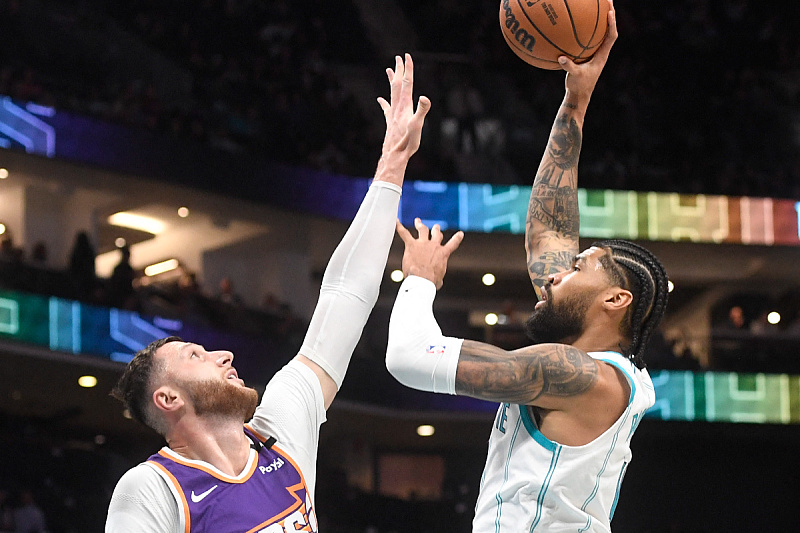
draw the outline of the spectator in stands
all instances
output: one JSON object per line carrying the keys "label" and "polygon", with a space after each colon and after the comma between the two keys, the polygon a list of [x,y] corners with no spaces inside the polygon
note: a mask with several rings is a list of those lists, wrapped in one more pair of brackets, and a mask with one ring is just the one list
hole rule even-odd
{"label": "spectator in stands", "polygon": [[220,280],[219,287],[219,291],[217,295],[217,299],[226,304],[237,307],[244,305],[241,297],[234,291],[232,282],[229,276],[225,276]]}
{"label": "spectator in stands", "polygon": [[130,247],[126,245],[119,248],[120,254],[120,260],[114,268],[107,285],[107,299],[109,304],[113,307],[125,309],[131,309],[135,308],[135,292],[133,284],[135,277],[135,272],[130,262],[131,254]]}
{"label": "spectator in stands", "polygon": [[94,300],[96,297],[96,292],[98,288],[98,283],[95,264],[96,254],[95,249],[86,231],[80,231],[76,236],[70,255],[69,270],[73,290],[75,298],[81,300]]}

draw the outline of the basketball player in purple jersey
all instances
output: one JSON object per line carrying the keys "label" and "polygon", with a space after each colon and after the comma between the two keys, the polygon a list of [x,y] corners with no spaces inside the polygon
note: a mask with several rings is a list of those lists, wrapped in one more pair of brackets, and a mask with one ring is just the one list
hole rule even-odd
{"label": "basketball player in purple jersey", "polygon": [[394,69],[387,69],[391,90],[390,102],[378,98],[387,122],[381,157],[372,184],[345,236],[334,252],[324,274],[319,299],[299,354],[271,379],[259,404],[256,390],[246,387],[233,366],[234,355],[227,351],[213,351],[175,337],[158,340],[136,354],[116,386],[115,393],[135,418],[164,436],[168,446],[125,473],[116,486],[107,512],[106,531],[110,533],[195,533],[317,531],[314,498],[319,427],[326,420],[326,412],[341,385],[353,351],[377,297],[394,231],[403,180],[408,161],[419,147],[423,123],[431,102],[422,96],[415,111],[413,100],[413,62],[408,54],[403,61],[398,55]]}

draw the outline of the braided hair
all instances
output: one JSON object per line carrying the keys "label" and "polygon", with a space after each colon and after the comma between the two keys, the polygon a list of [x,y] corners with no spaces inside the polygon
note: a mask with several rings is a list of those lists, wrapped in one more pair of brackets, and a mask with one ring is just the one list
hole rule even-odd
{"label": "braided hair", "polygon": [[633,294],[633,299],[623,322],[623,334],[631,340],[629,347],[621,347],[623,354],[627,357],[639,368],[645,368],[643,355],[650,337],[662,318],[668,301],[668,278],[665,268],[655,255],[643,247],[625,240],[604,240],[591,245],[611,251],[609,256],[604,256],[601,262],[614,283]]}

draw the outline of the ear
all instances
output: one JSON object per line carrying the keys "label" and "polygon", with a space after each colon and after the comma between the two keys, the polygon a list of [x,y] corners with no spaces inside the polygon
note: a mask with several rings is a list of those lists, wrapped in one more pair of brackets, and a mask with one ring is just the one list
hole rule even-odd
{"label": "ear", "polygon": [[630,291],[617,287],[615,287],[607,293],[603,302],[604,308],[610,311],[626,310],[631,304],[633,299],[632,293]]}
{"label": "ear", "polygon": [[164,384],[153,392],[153,399],[154,403],[159,410],[165,413],[174,412],[183,407],[185,402],[177,390]]}

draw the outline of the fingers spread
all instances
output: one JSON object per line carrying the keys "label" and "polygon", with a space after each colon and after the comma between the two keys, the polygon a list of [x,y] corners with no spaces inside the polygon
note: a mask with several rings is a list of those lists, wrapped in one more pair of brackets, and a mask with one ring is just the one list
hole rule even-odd
{"label": "fingers spread", "polygon": [[406,243],[414,239],[410,232],[406,229],[398,219],[396,222],[396,231],[405,244]]}
{"label": "fingers spread", "polygon": [[446,251],[448,256],[456,250],[460,245],[463,240],[464,236],[463,231],[458,231],[450,238],[444,246],[445,251]]}
{"label": "fingers spread", "polygon": [[431,102],[429,98],[425,96],[420,96],[419,99],[417,109],[415,112],[415,118],[419,118],[424,119],[431,107]]}
{"label": "fingers spread", "polygon": [[402,87],[402,83],[405,73],[404,65],[400,56],[395,56],[395,63],[394,75],[390,81],[391,91],[391,101],[393,105],[397,103]]}
{"label": "fingers spread", "polygon": [[415,218],[415,226],[418,232],[420,239],[428,239],[429,235],[429,231],[427,225],[423,224],[420,218]]}
{"label": "fingers spread", "polygon": [[378,96],[377,100],[382,110],[385,115],[388,113],[391,108],[390,104],[383,98]]}
{"label": "fingers spread", "polygon": [[431,230],[431,239],[432,241],[440,244],[443,238],[443,235],[439,224],[434,224]]}
{"label": "fingers spread", "polygon": [[410,54],[406,53],[405,56],[405,64],[404,75],[403,80],[404,84],[413,84],[414,78],[414,68],[413,61],[411,58]]}

